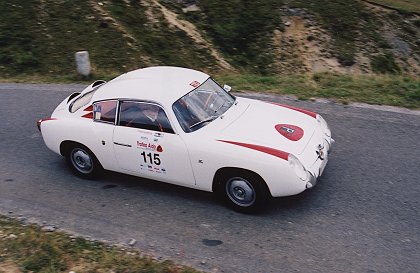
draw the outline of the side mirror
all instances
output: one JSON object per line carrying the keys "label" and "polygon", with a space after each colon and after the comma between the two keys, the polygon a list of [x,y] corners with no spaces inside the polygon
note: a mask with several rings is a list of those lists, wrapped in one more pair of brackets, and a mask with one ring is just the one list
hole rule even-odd
{"label": "side mirror", "polygon": [[232,87],[226,84],[223,86],[223,88],[226,92],[230,92],[232,89]]}

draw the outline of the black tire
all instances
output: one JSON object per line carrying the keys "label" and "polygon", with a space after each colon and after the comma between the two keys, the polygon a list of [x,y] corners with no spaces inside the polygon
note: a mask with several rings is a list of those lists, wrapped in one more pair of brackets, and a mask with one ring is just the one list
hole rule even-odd
{"label": "black tire", "polygon": [[239,171],[225,173],[220,178],[217,193],[228,206],[237,212],[250,214],[262,212],[268,205],[271,199],[271,195],[263,179],[258,175],[251,172],[237,170]]}
{"label": "black tire", "polygon": [[95,179],[99,177],[103,170],[101,165],[94,154],[85,146],[80,144],[75,143],[68,147],[68,148],[65,156],[68,164],[74,173],[80,177],[86,179]]}

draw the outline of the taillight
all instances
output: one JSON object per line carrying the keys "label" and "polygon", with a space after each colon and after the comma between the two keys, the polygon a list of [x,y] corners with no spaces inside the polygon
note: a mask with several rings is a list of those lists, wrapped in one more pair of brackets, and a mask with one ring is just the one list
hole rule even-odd
{"label": "taillight", "polygon": [[44,118],[37,121],[37,127],[40,132],[41,132],[41,123],[45,121],[52,120],[57,120],[54,118]]}

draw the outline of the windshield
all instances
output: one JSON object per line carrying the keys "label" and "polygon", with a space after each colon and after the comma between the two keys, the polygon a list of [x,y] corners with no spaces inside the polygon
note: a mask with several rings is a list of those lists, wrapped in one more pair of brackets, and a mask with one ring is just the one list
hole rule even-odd
{"label": "windshield", "polygon": [[173,104],[173,110],[183,130],[188,133],[200,129],[224,113],[232,106],[235,101],[235,98],[218,85],[215,81],[210,78],[200,86],[194,90],[182,97]]}

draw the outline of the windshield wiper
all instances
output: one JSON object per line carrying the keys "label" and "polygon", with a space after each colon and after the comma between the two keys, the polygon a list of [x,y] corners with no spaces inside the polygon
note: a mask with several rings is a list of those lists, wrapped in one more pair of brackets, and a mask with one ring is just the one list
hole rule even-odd
{"label": "windshield wiper", "polygon": [[189,129],[193,129],[192,128],[204,123],[212,121],[216,118],[218,117],[216,116],[211,116],[210,118],[202,120],[190,126]]}
{"label": "windshield wiper", "polygon": [[213,112],[216,113],[225,105],[226,101],[225,101]]}
{"label": "windshield wiper", "polygon": [[[225,100],[214,112],[215,113],[217,113],[224,105],[225,107],[226,102]],[[230,105],[226,107],[231,107],[229,106],[233,105],[233,103]]]}

